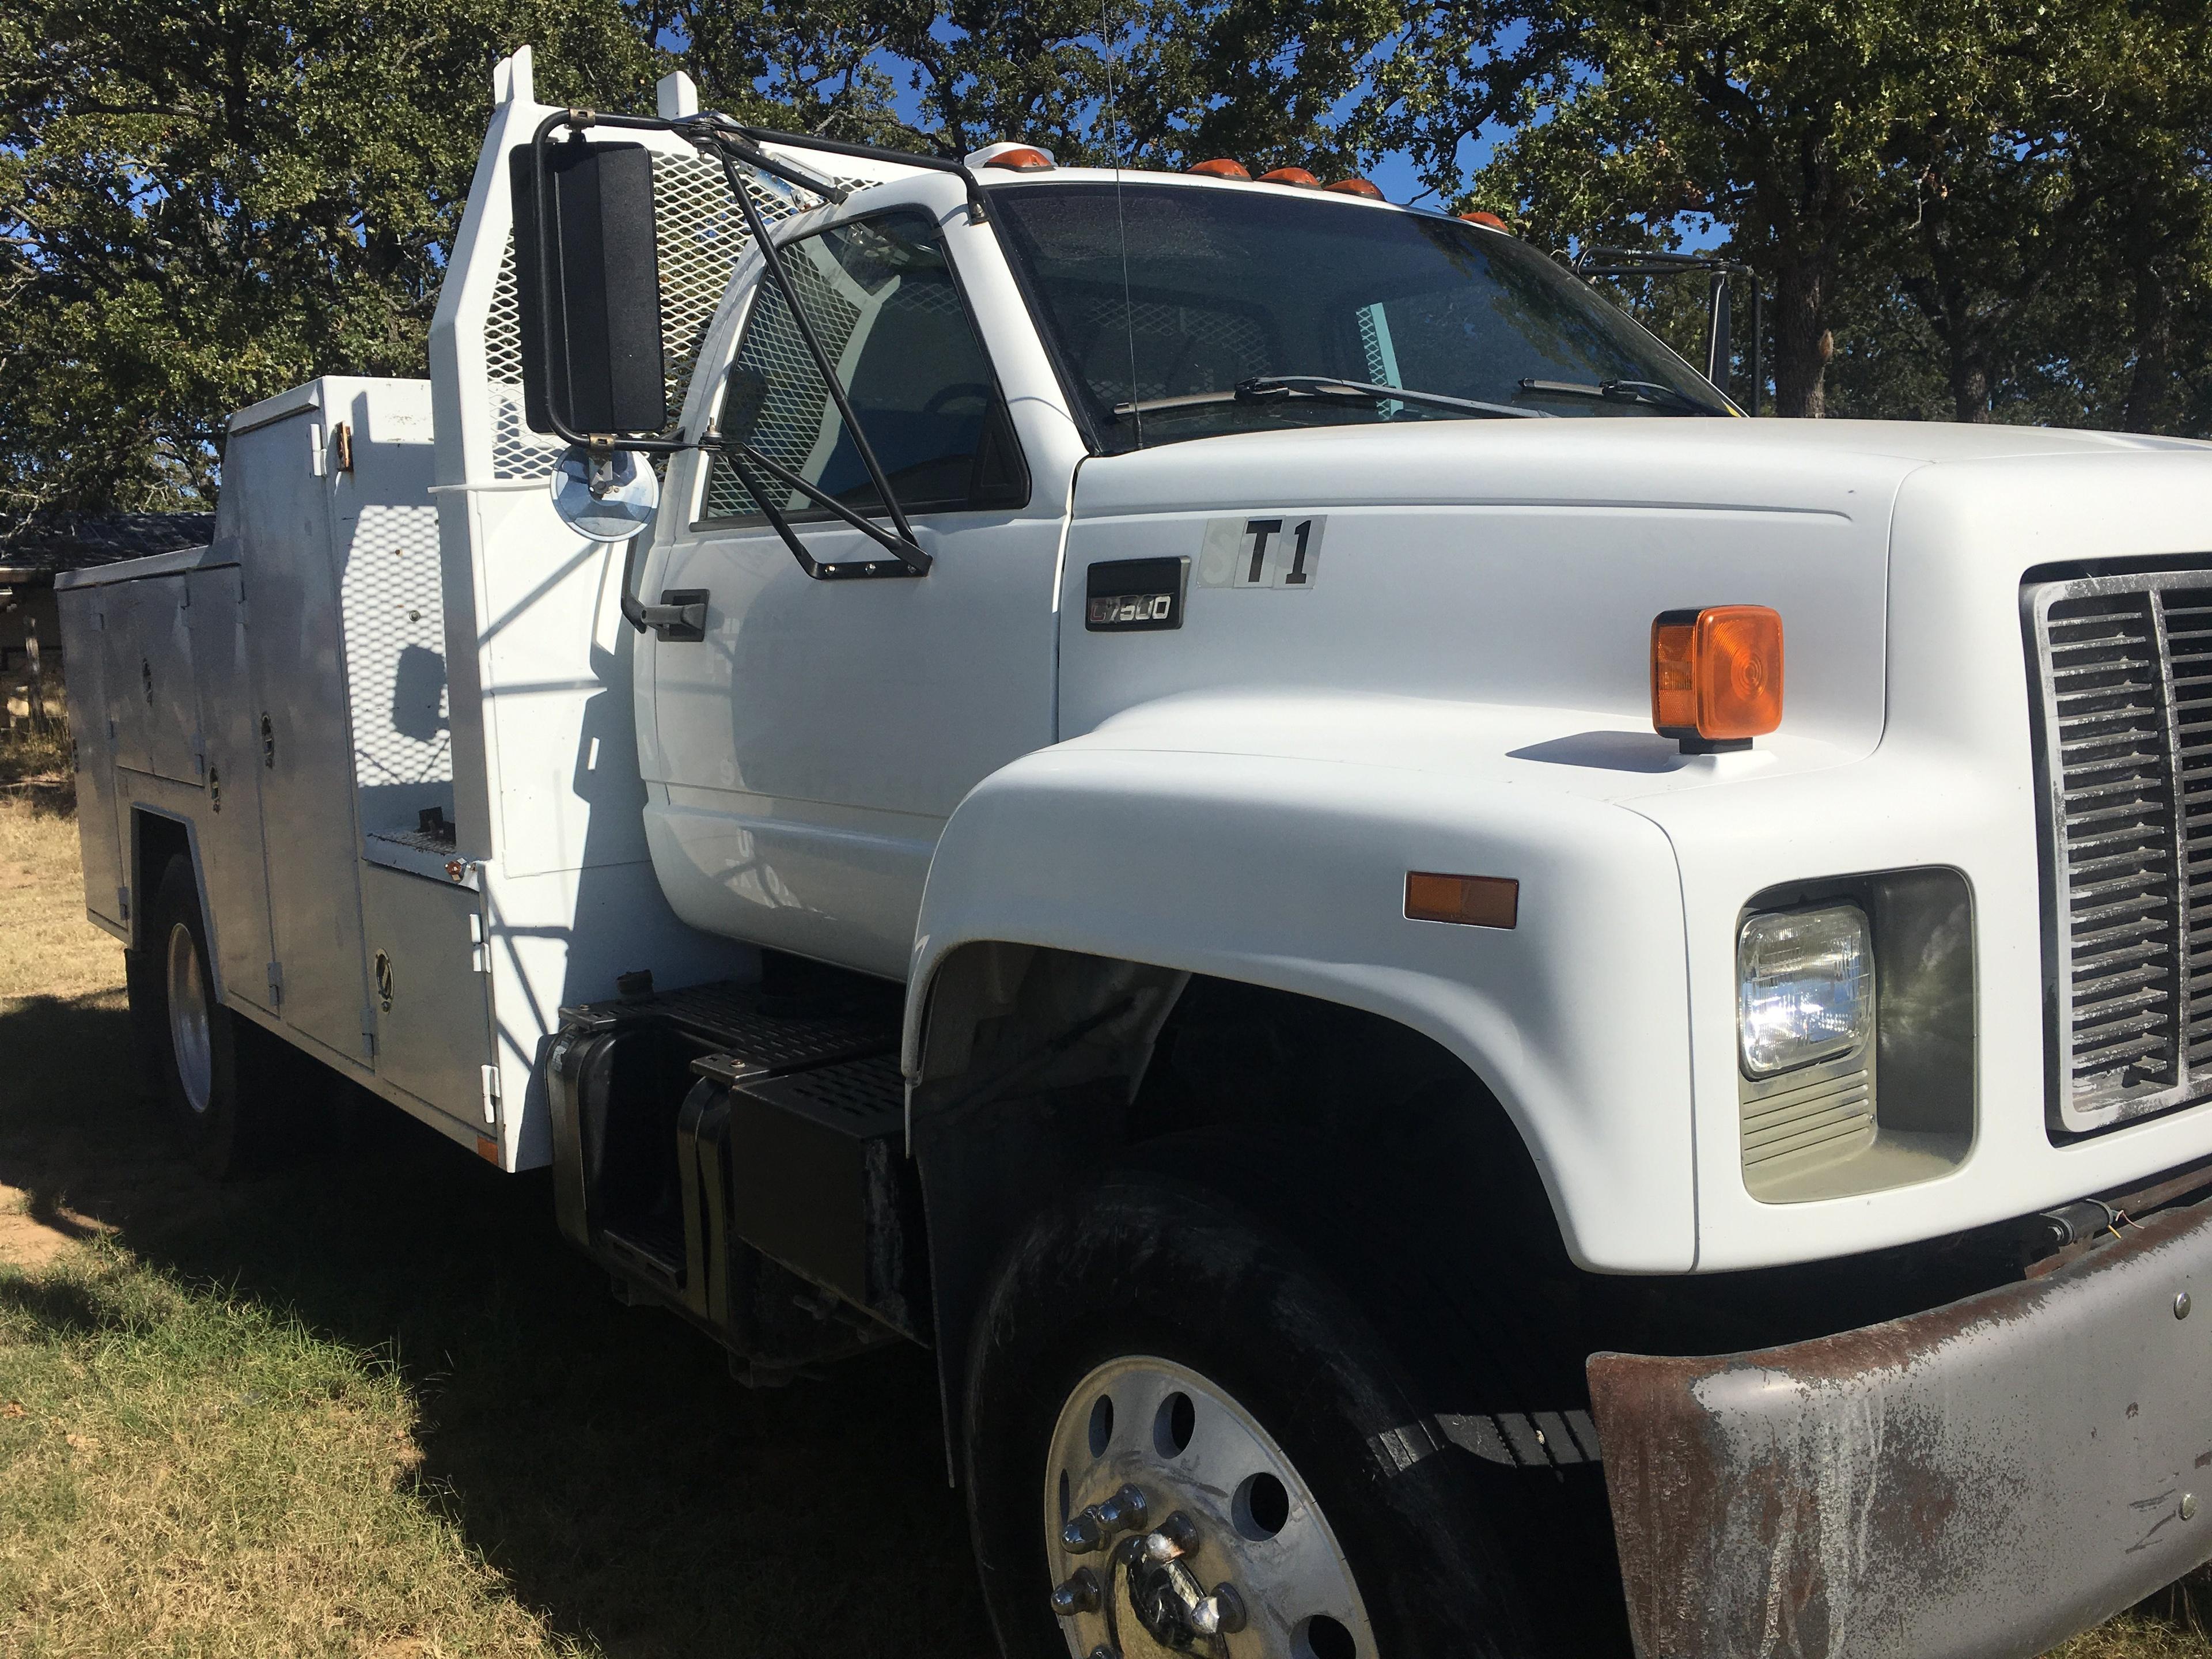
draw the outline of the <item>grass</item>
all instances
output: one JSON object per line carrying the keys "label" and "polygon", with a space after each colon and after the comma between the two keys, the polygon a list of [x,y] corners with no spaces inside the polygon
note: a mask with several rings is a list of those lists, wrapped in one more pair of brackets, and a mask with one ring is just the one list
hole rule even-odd
{"label": "grass", "polygon": [[[601,1277],[556,1239],[544,1176],[501,1176],[387,1109],[332,1088],[293,1104],[308,1152],[285,1171],[218,1188],[179,1168],[143,1091],[130,1041],[116,942],[82,921],[75,823],[62,790],[0,791],[0,1656],[605,1656],[650,1659],[980,1656],[989,1653],[958,1497],[945,1487],[933,1378],[926,1354],[889,1351],[781,1392],[748,1393],[730,1381],[716,1349],[663,1314],[617,1306]],[[2212,1659],[2212,1596],[2201,1583],[2166,1594],[2060,1650],[2065,1659]]]}
{"label": "grass", "polygon": [[216,1188],[179,1169],[140,1084],[120,991],[120,948],[82,920],[74,821],[50,791],[0,794],[0,1656],[356,1655],[384,1659],[459,1656],[977,1656],[989,1651],[958,1493],[947,1489],[933,1368],[919,1350],[889,1351],[784,1391],[750,1393],[732,1381],[718,1349],[665,1314],[617,1305],[604,1278],[557,1238],[543,1176],[502,1176],[390,1109],[333,1088],[294,1106],[314,1150],[277,1174]]}

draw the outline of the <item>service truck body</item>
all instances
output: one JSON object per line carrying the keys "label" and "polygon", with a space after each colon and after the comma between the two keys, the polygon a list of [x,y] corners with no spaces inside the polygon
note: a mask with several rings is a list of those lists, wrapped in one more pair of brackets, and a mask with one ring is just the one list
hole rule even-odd
{"label": "service truck body", "polygon": [[[553,109],[532,101],[526,57],[510,64],[434,324],[430,382],[322,379],[233,418],[214,544],[63,580],[89,915],[122,939],[187,1064],[191,946],[149,930],[166,871],[188,869],[214,1007],[294,1045],[511,1171],[553,1164],[561,1226],[635,1295],[672,1307],[729,1345],[756,1380],[896,1334],[937,1346],[955,1446],[981,1433],[1023,1239],[1136,1143],[1167,1043],[1193,1069],[1208,1006],[1414,1044],[1515,1149],[1476,1168],[1367,1169],[1382,1104],[1332,1115],[1346,1188],[1469,1193],[1422,1210],[1437,1273],[1509,1297],[1522,1248],[1586,1303],[1642,1283],[1659,1303],[1788,1306],[1755,1331],[1814,1339],[1708,1360],[1597,1354],[1552,1328],[1569,1381],[1473,1399],[1370,1436],[1377,1480],[1447,1461],[1602,1484],[1641,1653],[2028,1654],[2212,1556],[2212,1326],[2185,1316],[2211,1273],[2212,1088],[2203,762],[2212,723],[2212,450],[2181,441],[2041,430],[1714,418],[1390,420],[1102,446],[1010,242],[1021,191],[1122,183],[1075,169],[991,180],[987,215],[945,171],[836,156],[842,204],[749,181],[780,240],[904,212],[933,228],[988,367],[1017,471],[989,507],[914,518],[933,565],[921,580],[823,580],[763,519],[717,509],[716,451],[670,455],[658,520],[630,558],[564,526],[545,483],[563,447],[528,422],[510,168]],[[1356,1538],[1282,1594],[1328,1609],[1267,1622],[1267,1531],[1219,1492],[1241,1593],[1192,1577],[1212,1500],[1170,1485],[1195,1534],[1066,1474],[1034,1576],[1078,1656],[1194,1641],[1228,1655],[1419,1650]],[[670,382],[685,434],[710,431],[769,279],[696,144],[648,131]],[[1775,1079],[1746,1069],[1741,942],[1751,920],[1830,908],[1863,919],[1877,1036]],[[1652,727],[1653,618],[1717,605],[1770,607],[1787,628],[1787,714],[1751,746],[1693,753]],[[1510,887],[1505,909],[1439,921],[1410,902],[1419,872]],[[1263,1419],[1222,1394],[1236,1455],[1279,1458],[1293,1516],[1322,1512]],[[882,556],[860,530],[818,517],[802,533],[825,572]],[[1856,1282],[1894,1322],[1846,1331],[1817,1285]],[[1096,1480],[1151,1480],[1091,1415]],[[700,625],[627,625],[624,586]],[[1081,1565],[1119,1524],[1135,1553]],[[994,1603],[1010,1653],[1035,1645]]]}

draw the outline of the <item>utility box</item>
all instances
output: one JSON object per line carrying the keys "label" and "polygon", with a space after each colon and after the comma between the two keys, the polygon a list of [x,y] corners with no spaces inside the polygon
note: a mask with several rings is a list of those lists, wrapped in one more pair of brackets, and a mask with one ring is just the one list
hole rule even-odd
{"label": "utility box", "polygon": [[[133,894],[157,881],[172,850],[191,854],[221,999],[506,1169],[543,1164],[550,1152],[538,1062],[557,1006],[611,994],[623,968],[651,966],[672,977],[744,972],[750,952],[678,922],[654,885],[642,845],[629,697],[629,643],[609,582],[610,556],[562,530],[538,479],[486,478],[488,501],[474,499],[465,438],[453,440],[464,482],[439,489],[430,382],[325,377],[238,412],[229,426],[224,491],[211,545],[66,574],[58,583],[78,754],[89,914],[143,948]],[[581,910],[623,921],[577,934]]]}

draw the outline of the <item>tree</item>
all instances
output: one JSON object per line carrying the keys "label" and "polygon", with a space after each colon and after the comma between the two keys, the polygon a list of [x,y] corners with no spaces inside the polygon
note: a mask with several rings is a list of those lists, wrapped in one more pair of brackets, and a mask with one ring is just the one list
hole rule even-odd
{"label": "tree", "polygon": [[33,0],[0,15],[0,283],[12,324],[0,346],[0,526],[65,508],[202,507],[213,501],[227,411],[320,373],[423,374],[428,323],[488,112],[489,65],[514,44],[535,40],[543,82],[602,105],[648,103],[654,59],[611,3],[546,12],[514,0],[149,0],[129,7]]}
{"label": "tree", "polygon": [[[998,139],[1023,138],[1045,146],[1065,163],[1179,167],[1211,155],[1232,155],[1262,167],[1289,163],[1352,172],[1368,152],[1346,137],[1337,107],[1358,88],[1368,58],[1401,21],[1396,0],[956,0],[944,7],[919,1],[801,0],[793,7],[748,0],[632,0],[632,15],[647,37],[672,41],[713,104],[744,118],[823,136],[962,154]],[[900,117],[901,91],[912,94],[916,113]]]}

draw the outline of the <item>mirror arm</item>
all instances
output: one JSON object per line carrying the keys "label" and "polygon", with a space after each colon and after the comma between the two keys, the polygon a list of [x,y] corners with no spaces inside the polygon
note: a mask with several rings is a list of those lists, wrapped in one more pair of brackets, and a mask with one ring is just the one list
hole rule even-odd
{"label": "mirror arm", "polygon": [[[722,147],[720,160],[727,184],[737,198],[751,235],[834,404],[882,505],[899,535],[894,540],[822,495],[822,504],[867,530],[918,574],[927,574],[930,561],[919,545],[910,525],[849,402],[840,379],[800,301],[775,244],[738,176],[730,146]],[[781,475],[783,470],[769,462],[770,472]],[[811,487],[795,484],[812,494]],[[754,459],[767,461],[756,452]]]}
{"label": "mirror arm", "polygon": [[787,521],[757,488],[746,464],[766,471],[770,477],[800,493],[829,513],[879,543],[910,575],[927,575],[933,563],[933,557],[911,540],[903,541],[759,450],[740,440],[724,436],[702,439],[701,445],[732,456],[738,469],[741,482],[809,574],[848,574],[852,561],[839,566],[819,565],[806,551]]}
{"label": "mirror arm", "polygon": [[782,511],[775,506],[747,461],[755,453],[749,445],[732,441],[721,448],[747,492],[808,577],[819,578],[821,569]]}
{"label": "mirror arm", "polygon": [[730,127],[757,145],[774,143],[860,159],[881,161],[911,168],[951,173],[961,179],[965,185],[969,222],[976,224],[989,222],[981,182],[963,161],[939,156],[927,156],[878,147],[732,124]]}

